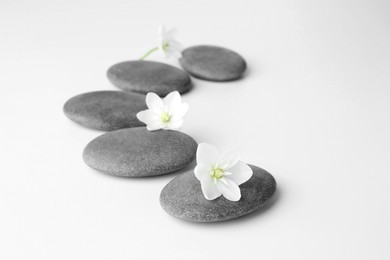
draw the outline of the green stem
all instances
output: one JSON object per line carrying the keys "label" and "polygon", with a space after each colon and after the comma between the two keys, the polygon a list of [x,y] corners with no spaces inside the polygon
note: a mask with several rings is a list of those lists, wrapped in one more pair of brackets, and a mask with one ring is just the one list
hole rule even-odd
{"label": "green stem", "polygon": [[150,50],[144,55],[139,59],[142,60],[143,60],[152,53],[158,50],[158,47],[156,47]]}

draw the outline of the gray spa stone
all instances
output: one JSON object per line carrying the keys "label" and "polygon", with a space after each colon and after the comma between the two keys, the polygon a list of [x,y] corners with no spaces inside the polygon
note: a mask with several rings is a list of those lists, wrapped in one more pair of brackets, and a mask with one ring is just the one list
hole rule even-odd
{"label": "gray spa stone", "polygon": [[86,147],[83,152],[83,159],[86,164],[95,169],[112,175],[128,177],[143,177],[160,175],[173,172],[184,168],[194,160],[196,156],[197,143],[189,136],[183,133],[176,131],[165,130],[149,131],[144,127],[138,127],[118,130],[106,133],[92,140]]}
{"label": "gray spa stone", "polygon": [[107,72],[107,76],[111,83],[119,88],[145,94],[149,92],[153,92],[160,96],[164,96],[173,91],[177,91],[181,93],[187,92],[191,86],[191,80],[187,72],[167,64],[150,61],[142,61],[138,60],[136,61],[128,61],[116,64],[109,68]]}
{"label": "gray spa stone", "polygon": [[246,63],[242,56],[231,50],[225,48],[214,46],[202,45],[200,46],[195,46],[185,49],[182,53],[182,57],[180,61],[181,66],[193,76],[201,79],[213,81],[228,81],[240,78],[246,69]]}
{"label": "gray spa stone", "polygon": [[86,127],[98,130],[107,131],[131,127],[143,126],[146,125],[136,118],[136,115],[139,111],[147,109],[144,95],[136,93],[128,93],[120,91],[97,91],[78,95],[68,100],[64,105],[63,110],[66,116],[72,120]]}
{"label": "gray spa stone", "polygon": [[175,217],[181,219],[194,222],[217,222],[237,218],[253,212],[262,207],[273,195],[276,189],[276,182],[272,175],[260,168],[255,166],[249,165],[253,171],[253,175],[250,180],[240,185],[242,197],[238,202],[229,201],[222,196],[214,200],[209,201],[204,196],[201,190],[201,186],[199,181],[195,176],[193,171],[189,171],[176,177],[164,187],[160,195],[160,203],[162,207],[166,212]]}

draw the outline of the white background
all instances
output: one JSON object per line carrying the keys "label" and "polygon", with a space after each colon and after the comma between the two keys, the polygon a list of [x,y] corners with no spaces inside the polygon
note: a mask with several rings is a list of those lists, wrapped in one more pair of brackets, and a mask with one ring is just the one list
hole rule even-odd
{"label": "white background", "polygon": [[[0,181],[0,259],[355,259],[390,259],[390,254],[390,17],[390,1],[258,1],[182,1],[113,0],[107,1],[0,0],[1,169]],[[108,67],[123,60],[137,59],[156,44],[158,25],[163,23],[179,30],[178,40],[186,46],[206,43],[225,46],[242,54],[248,62],[248,71],[242,80],[226,83],[216,83],[193,79],[194,89],[182,98],[191,105],[182,130],[200,142],[212,143],[221,149],[240,148],[243,160],[264,168],[274,175],[278,183],[277,199],[271,207],[239,220],[216,224],[193,224],[174,219],[164,212],[159,205],[159,192],[175,175],[144,179],[115,178],[92,170],[82,162],[81,153],[87,143],[102,133],[78,126],[63,115],[62,106],[69,97],[89,91],[117,89],[108,82],[105,74]],[[157,53],[149,58],[178,65],[176,61],[165,61]]]}

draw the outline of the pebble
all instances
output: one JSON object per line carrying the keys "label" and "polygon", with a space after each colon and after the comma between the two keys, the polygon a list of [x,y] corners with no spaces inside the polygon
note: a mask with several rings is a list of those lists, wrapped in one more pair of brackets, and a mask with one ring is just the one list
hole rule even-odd
{"label": "pebble", "polygon": [[184,220],[194,222],[218,222],[238,218],[251,213],[262,207],[273,195],[276,189],[276,182],[273,176],[266,171],[253,165],[249,165],[253,171],[253,176],[246,182],[240,186],[242,196],[240,200],[236,202],[230,201],[222,196],[214,200],[209,201],[204,196],[201,190],[201,186],[199,181],[195,176],[193,170],[187,172],[176,177],[164,187],[160,195],[160,203],[162,207],[166,212],[174,217]]}
{"label": "pebble", "polygon": [[186,48],[182,53],[182,57],[180,61],[181,66],[193,76],[202,79],[212,81],[231,81],[240,78],[246,69],[246,63],[242,56],[231,50],[222,47],[203,45]]}
{"label": "pebble", "polygon": [[107,72],[107,76],[111,83],[121,89],[146,94],[149,92],[153,92],[162,97],[173,91],[177,91],[180,93],[186,93],[191,87],[191,80],[187,72],[167,64],[151,61],[144,61],[138,60],[136,61],[128,61],[116,64],[109,68]]}
{"label": "pebble", "polygon": [[116,176],[133,177],[143,177],[160,175],[170,173],[184,168],[192,162],[196,156],[197,143],[193,138],[181,132],[168,130],[149,131],[144,127],[131,128],[118,130],[106,133],[92,140],[86,147],[83,152],[83,159],[86,164],[99,171]]}
{"label": "pebble", "polygon": [[86,127],[98,130],[109,131],[125,128],[143,126],[146,125],[136,118],[136,115],[139,111],[147,109],[145,101],[145,95],[134,93],[128,93],[120,91],[97,91],[78,95],[68,100],[64,105],[63,110],[66,116],[72,120]]}

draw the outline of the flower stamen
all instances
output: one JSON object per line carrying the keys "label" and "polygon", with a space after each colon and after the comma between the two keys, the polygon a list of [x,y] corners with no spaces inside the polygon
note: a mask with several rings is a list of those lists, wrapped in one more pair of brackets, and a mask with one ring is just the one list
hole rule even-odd
{"label": "flower stamen", "polygon": [[166,51],[170,48],[170,46],[169,42],[165,41],[164,42],[162,46],[162,48],[165,52]]}
{"label": "flower stamen", "polygon": [[165,112],[163,113],[162,113],[161,117],[161,121],[165,124],[169,123],[171,119],[171,115],[170,117],[169,113]]}
{"label": "flower stamen", "polygon": [[213,168],[212,171],[212,175],[211,173],[212,178],[217,179],[215,180],[220,180],[224,175],[224,171],[220,168]]}

